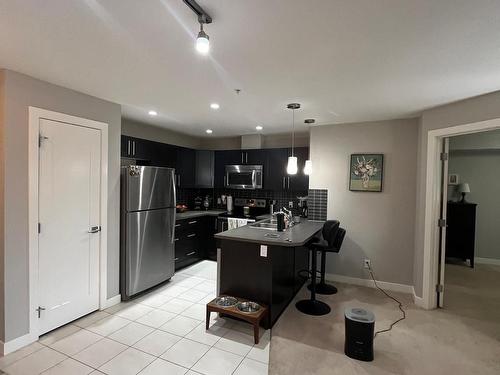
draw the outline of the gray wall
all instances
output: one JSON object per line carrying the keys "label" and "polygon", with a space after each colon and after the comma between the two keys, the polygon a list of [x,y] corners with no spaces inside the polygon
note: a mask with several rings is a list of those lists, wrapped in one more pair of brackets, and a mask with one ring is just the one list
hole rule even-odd
{"label": "gray wall", "polygon": [[425,205],[426,185],[427,142],[428,134],[430,130],[445,128],[453,126],[487,120],[496,118],[500,118],[500,91],[487,94],[431,109],[423,113],[420,120],[419,136],[418,140],[417,183],[417,207],[415,245],[414,270],[414,282],[415,294],[420,297],[423,295],[423,273],[424,239]]}
{"label": "gray wall", "polygon": [[4,81],[5,107],[3,131],[5,135],[3,144],[5,169],[4,174],[4,225],[5,235],[3,239],[4,255],[4,331],[1,340],[5,342],[28,333],[29,326],[28,273],[28,107],[33,106],[108,123],[109,129],[108,160],[109,164],[108,219],[108,298],[117,295],[119,290],[119,184],[121,109],[119,105],[96,98],[10,71],[4,71]]}
{"label": "gray wall", "polygon": [[171,130],[132,120],[123,118],[122,121],[122,128],[121,130],[122,134],[138,138],[146,139],[158,142],[172,144],[174,145],[192,148],[200,148],[201,142],[200,138],[172,131]]}
{"label": "gray wall", "polygon": [[[449,173],[459,174],[460,182],[468,182],[472,192],[466,196],[467,201],[478,204],[476,218],[475,257],[500,259],[500,232],[498,228],[498,220],[500,216],[500,165],[500,131],[491,131],[482,133],[460,136],[450,138],[450,148]],[[455,200],[460,199],[460,195],[456,190],[456,186],[450,186],[448,193],[450,199]]]}
{"label": "gray wall", "polygon": [[[413,280],[414,228],[415,211],[417,139],[418,123],[415,119],[313,127],[311,131],[311,156],[313,164],[313,172],[310,178],[310,189],[328,189],[328,219],[339,219],[347,231],[341,253],[328,255],[327,272],[342,275],[359,278],[369,278],[369,274],[363,269],[362,262],[365,258],[371,259],[374,270],[379,280],[411,285]],[[383,193],[352,192],[348,190],[350,154],[360,152],[383,153],[385,158],[383,189]]]}

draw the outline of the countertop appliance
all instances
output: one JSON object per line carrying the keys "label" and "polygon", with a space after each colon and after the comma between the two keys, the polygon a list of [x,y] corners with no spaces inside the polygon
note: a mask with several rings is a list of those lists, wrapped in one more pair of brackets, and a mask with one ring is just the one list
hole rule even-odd
{"label": "countertop appliance", "polygon": [[121,250],[120,262],[121,266],[120,285],[122,299],[126,300],[138,293],[157,285],[171,278],[174,273],[174,233],[176,213],[176,195],[174,175],[175,169],[144,166],[126,166],[121,169]]}
{"label": "countertop appliance", "polygon": [[224,185],[226,188],[239,189],[262,189],[263,185],[263,165],[225,165]]}

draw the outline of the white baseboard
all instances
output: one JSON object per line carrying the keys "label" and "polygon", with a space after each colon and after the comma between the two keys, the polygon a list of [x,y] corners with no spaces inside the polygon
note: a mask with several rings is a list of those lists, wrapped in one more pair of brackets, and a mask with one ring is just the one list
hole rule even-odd
{"label": "white baseboard", "polygon": [[4,343],[3,341],[0,341],[0,352],[2,355],[6,355],[15,351],[34,342],[38,340],[38,337],[29,333],[25,335]]}
{"label": "white baseboard", "polygon": [[412,287],[412,289],[413,299],[416,306],[420,307],[425,309],[426,307],[423,298],[416,295],[414,287]]}
{"label": "white baseboard", "polygon": [[119,294],[117,295],[106,300],[103,307],[102,305],[99,310],[103,310],[120,303],[121,301],[121,295]]}
{"label": "white baseboard", "polygon": [[482,264],[496,265],[500,265],[500,259],[489,258],[475,257],[474,260],[475,263]]}
{"label": "white baseboard", "polygon": [[[327,280],[335,282],[339,282],[344,283],[375,288],[373,280],[369,279],[364,279],[334,274],[326,274],[325,276]],[[413,286],[409,285],[387,282],[377,280],[377,284],[384,290],[404,293],[411,294],[413,293]]]}

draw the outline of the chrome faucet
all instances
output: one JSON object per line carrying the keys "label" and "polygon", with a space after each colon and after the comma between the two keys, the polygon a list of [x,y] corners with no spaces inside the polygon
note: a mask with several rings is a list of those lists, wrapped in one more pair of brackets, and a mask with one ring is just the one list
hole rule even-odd
{"label": "chrome faucet", "polygon": [[289,226],[293,225],[293,216],[292,212],[288,209],[284,207],[283,206],[282,210],[286,217]]}

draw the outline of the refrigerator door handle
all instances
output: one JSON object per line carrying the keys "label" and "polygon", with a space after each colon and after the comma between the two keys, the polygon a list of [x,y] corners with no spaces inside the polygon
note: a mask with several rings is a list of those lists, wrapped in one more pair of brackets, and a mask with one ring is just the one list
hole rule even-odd
{"label": "refrigerator door handle", "polygon": [[173,199],[173,207],[172,222],[172,226],[171,243],[173,243],[175,242],[174,235],[175,237],[176,217],[176,188],[175,175],[173,170],[172,173],[172,179]]}

